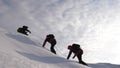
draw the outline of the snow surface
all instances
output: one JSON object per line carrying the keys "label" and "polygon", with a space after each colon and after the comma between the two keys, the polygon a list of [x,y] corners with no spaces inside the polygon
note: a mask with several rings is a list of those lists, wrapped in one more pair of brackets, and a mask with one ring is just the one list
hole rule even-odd
{"label": "snow surface", "polygon": [[88,68],[92,67],[93,68],[119,68],[120,66],[120,65],[111,64],[103,63],[93,64],[89,64],[89,67],[88,66],[86,66],[79,64],[76,62],[71,60],[71,61],[57,55],[55,55],[49,51],[50,50],[42,47],[41,46],[38,42],[34,41],[34,38],[32,38],[29,36],[25,36],[21,34],[17,33],[10,33],[6,31],[5,30],[0,28],[0,45],[1,43],[0,48],[0,68]]}
{"label": "snow surface", "polygon": [[34,42],[33,38],[30,38],[25,36],[21,34],[7,33],[9,32],[2,30],[4,29],[0,29],[0,45],[1,43],[0,48],[0,68],[89,68],[89,67],[79,64],[76,62],[70,61],[65,58],[60,57],[56,55],[55,55],[48,50],[42,47],[40,46],[42,45],[35,43],[37,42]]}

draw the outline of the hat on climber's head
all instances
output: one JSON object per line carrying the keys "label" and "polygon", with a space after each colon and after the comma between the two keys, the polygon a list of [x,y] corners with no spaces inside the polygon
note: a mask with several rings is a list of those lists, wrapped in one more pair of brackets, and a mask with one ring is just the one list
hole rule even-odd
{"label": "hat on climber's head", "polygon": [[71,44],[70,46],[69,44],[68,49],[71,50],[72,48]]}

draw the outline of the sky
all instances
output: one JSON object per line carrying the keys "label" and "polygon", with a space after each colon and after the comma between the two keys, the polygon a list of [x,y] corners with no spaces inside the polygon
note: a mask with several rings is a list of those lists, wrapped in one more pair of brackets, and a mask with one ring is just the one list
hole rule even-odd
{"label": "sky", "polygon": [[[79,43],[84,50],[84,53],[83,58],[86,62],[93,63],[106,62],[116,64],[120,64],[120,60],[119,59],[120,55],[119,48],[120,50],[119,41],[120,33],[119,29],[120,23],[119,25],[120,11],[120,1],[118,0],[28,0],[30,1],[26,0],[0,0],[0,27],[5,29],[12,33],[15,33],[17,28],[22,26],[23,25],[27,25],[31,31],[32,32],[31,36],[38,42],[41,44],[42,44],[44,39],[47,34],[54,34],[57,41],[56,49],[59,53],[58,54],[63,57],[66,57],[67,53],[68,53],[67,46],[68,45],[75,43]],[[114,57],[114,61],[113,59]]]}

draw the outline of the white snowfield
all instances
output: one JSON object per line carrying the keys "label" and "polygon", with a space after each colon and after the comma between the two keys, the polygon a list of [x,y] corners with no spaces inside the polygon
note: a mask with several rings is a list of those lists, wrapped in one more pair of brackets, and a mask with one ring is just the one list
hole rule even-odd
{"label": "white snowfield", "polygon": [[9,33],[6,31],[2,29],[0,29],[0,68],[92,68],[90,67],[95,68],[119,68],[120,66],[120,65],[110,64],[106,63],[90,64],[89,63],[89,67],[79,64],[74,61],[71,60],[71,61],[56,55],[55,55],[46,49],[42,47],[36,42],[29,37],[27,37],[21,34],[17,34]]}
{"label": "white snowfield", "polygon": [[89,68],[89,67],[82,65],[72,61],[67,60],[66,58],[62,58],[58,56],[53,54],[49,51],[41,47],[41,45],[37,45],[34,41],[30,40],[33,39],[20,34],[12,34],[7,32],[3,30],[0,30],[0,68]]}

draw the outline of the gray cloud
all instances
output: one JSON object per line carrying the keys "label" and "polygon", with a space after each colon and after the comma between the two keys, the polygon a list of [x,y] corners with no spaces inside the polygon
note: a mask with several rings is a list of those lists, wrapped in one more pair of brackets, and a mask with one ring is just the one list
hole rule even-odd
{"label": "gray cloud", "polygon": [[[58,48],[62,48],[67,47],[68,44],[71,44],[75,42],[82,44],[83,48],[89,51],[91,47],[99,47],[95,45],[102,44],[101,46],[106,47],[110,47],[108,46],[103,46],[107,43],[104,42],[108,42],[112,40],[112,38],[111,38],[107,41],[108,40],[101,41],[103,37],[107,36],[106,34],[110,33],[109,30],[110,29],[114,31],[115,31],[113,27],[111,25],[114,23],[118,24],[119,20],[120,12],[119,6],[120,8],[120,1],[118,0],[28,0],[30,1],[24,0],[19,1],[15,0],[0,0],[0,27],[6,28],[7,29],[12,32],[15,32],[18,26],[27,25],[29,26],[31,31],[32,31],[32,36],[35,36],[38,42],[39,41],[41,44],[44,39],[45,35],[51,33],[55,34],[56,38],[58,42]],[[114,33],[112,34],[108,34],[112,36]],[[111,28],[107,28],[110,26],[111,26]],[[109,31],[108,32],[108,33],[105,32]],[[118,31],[114,32],[117,33],[117,32]],[[116,26],[115,24],[114,27]]]}

